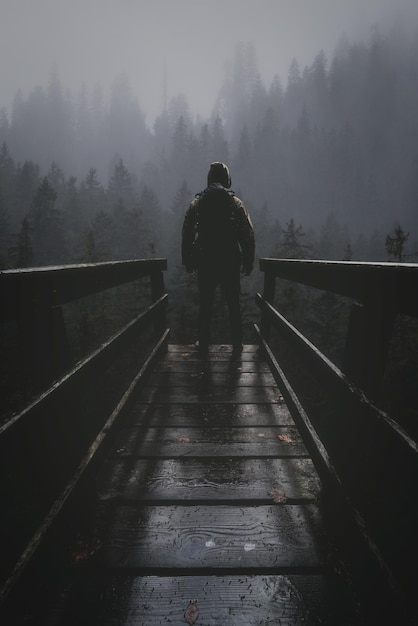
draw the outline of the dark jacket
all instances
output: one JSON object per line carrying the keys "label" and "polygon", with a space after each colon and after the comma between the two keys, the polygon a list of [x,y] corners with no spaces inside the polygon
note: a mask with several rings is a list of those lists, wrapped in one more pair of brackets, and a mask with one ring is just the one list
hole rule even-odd
{"label": "dark jacket", "polygon": [[[234,263],[236,259],[246,275],[250,274],[253,268],[255,249],[254,231],[250,217],[242,201],[231,191],[225,188],[219,183],[213,183],[203,191],[195,196],[185,215],[182,232],[182,262],[188,272],[199,270],[199,264],[205,262],[219,266]],[[230,225],[231,234],[227,246],[223,245],[223,233],[219,232],[212,250],[205,249],[205,244],[199,234],[199,208],[202,212],[202,207],[207,201],[222,204],[228,214],[228,230]]]}

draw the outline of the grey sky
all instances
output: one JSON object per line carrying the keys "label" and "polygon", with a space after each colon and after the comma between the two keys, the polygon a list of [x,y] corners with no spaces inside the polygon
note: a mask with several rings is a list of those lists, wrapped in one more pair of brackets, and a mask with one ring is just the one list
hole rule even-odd
{"label": "grey sky", "polygon": [[51,71],[55,68],[64,85],[76,93],[83,82],[91,89],[100,81],[105,91],[121,71],[127,73],[149,122],[162,107],[164,64],[167,68],[168,97],[184,92],[193,112],[205,116],[210,112],[222,80],[225,60],[232,57],[235,42],[252,41],[255,45],[260,72],[267,83],[278,73],[285,85],[290,62],[294,56],[302,66],[311,63],[321,48],[330,56],[339,37],[345,32],[351,40],[368,34],[371,26],[392,16],[405,7],[417,8],[418,0],[60,0],[0,0],[0,106],[8,106],[19,88],[27,95],[35,85],[47,85]]}

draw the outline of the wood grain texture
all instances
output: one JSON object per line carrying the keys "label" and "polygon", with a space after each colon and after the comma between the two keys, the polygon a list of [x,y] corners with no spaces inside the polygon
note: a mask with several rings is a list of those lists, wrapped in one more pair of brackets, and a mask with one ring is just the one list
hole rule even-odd
{"label": "wood grain texture", "polygon": [[209,500],[221,502],[251,500],[255,503],[271,500],[270,492],[274,489],[282,489],[287,502],[307,502],[317,499],[320,487],[319,481],[310,459],[272,459],[252,460],[236,458],[189,459],[185,458],[155,460],[139,460],[128,457],[117,461],[111,459],[102,467],[100,486],[100,499],[105,500],[119,499],[147,502],[155,500],[162,501],[205,501]]}
{"label": "wood grain texture", "polygon": [[328,564],[327,537],[321,513],[319,479],[285,403],[262,362],[256,346],[245,346],[241,360],[232,360],[230,346],[211,347],[207,360],[201,360],[194,346],[170,346],[146,382],[91,488],[96,495],[89,508],[90,512],[82,530],[74,529],[73,544],[66,549],[73,560],[54,570],[54,579],[36,591],[38,607],[31,609],[38,622],[73,626],[82,614],[83,622],[105,626],[174,624],[185,625],[185,611],[191,602],[196,604],[196,625],[315,625],[360,624],[352,610],[355,605],[343,581]]}
{"label": "wood grain texture", "polygon": [[244,404],[230,403],[225,404],[217,403],[208,404],[190,403],[185,404],[179,403],[170,405],[155,403],[151,404],[142,402],[141,396],[132,411],[131,417],[133,425],[176,426],[194,426],[198,425],[207,426],[251,426],[256,425],[260,426],[295,425],[287,407],[283,402],[277,404],[265,403],[256,404],[248,403]]}
{"label": "wood grain texture", "polygon": [[114,575],[108,576],[90,576],[77,583],[67,595],[60,598],[55,607],[55,615],[68,612],[68,605],[83,606],[85,623],[103,626],[168,626],[185,626],[184,612],[190,600],[196,601],[199,611],[199,618],[195,624],[205,626],[312,626],[323,624],[334,626],[342,624],[357,626],[361,623],[344,588],[323,576],[317,575],[305,576],[301,575],[231,576],[176,576],[170,577]]}
{"label": "wood grain texture", "polygon": [[103,545],[100,562],[105,567],[140,570],[172,568],[177,571],[189,568],[196,570],[206,569],[287,568],[291,571],[298,569],[320,568],[321,562],[319,551],[320,519],[317,507],[312,505],[296,506],[265,506],[251,507],[229,506],[172,506],[138,507],[131,505],[121,505],[116,511],[111,530]]}
{"label": "wood grain texture", "polygon": [[204,404],[223,403],[227,404],[234,403],[250,403],[255,404],[262,403],[278,403],[283,401],[281,394],[275,387],[265,387],[261,386],[255,387],[219,387],[214,385],[210,387],[205,386],[200,389],[198,388],[194,389],[189,387],[161,388],[146,386],[141,395],[143,401],[151,403],[169,404],[190,403],[200,403]]}

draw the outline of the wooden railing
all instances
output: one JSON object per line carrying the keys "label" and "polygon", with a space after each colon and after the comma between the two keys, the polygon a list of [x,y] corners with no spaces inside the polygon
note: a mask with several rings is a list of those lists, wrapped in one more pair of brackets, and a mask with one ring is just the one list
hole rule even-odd
{"label": "wooden railing", "polygon": [[[415,536],[418,523],[418,450],[416,442],[389,416],[376,406],[382,381],[395,318],[400,314],[418,317],[418,264],[364,263],[267,259],[260,259],[260,268],[265,274],[264,293],[255,297],[262,312],[261,325],[255,328],[276,380],[291,410],[323,481],[324,487],[331,490],[330,506],[334,511],[341,508],[343,522],[339,519],[341,538],[347,543],[347,528],[353,526],[366,546],[377,571],[401,600],[413,606],[418,572],[418,543]],[[275,303],[276,279],[283,279],[345,296],[353,302],[346,336],[345,352],[341,370],[333,363],[277,310]],[[271,335],[273,329],[288,348],[300,368],[300,372],[286,371],[286,360],[281,356],[279,365]],[[304,392],[303,368],[322,392],[322,404],[319,410],[313,408]],[[364,583],[370,586],[373,582],[368,578]]]}
{"label": "wooden railing", "polygon": [[[165,316],[167,297],[164,287],[163,271],[167,268],[166,259],[153,259],[0,271],[0,296],[2,304],[0,320],[16,320],[28,361],[31,365],[39,393],[27,407],[7,419],[0,427],[0,478],[2,513],[0,521],[0,549],[3,557],[0,572],[0,598],[5,598],[36,550],[43,537],[68,503],[77,484],[86,477],[105,449],[114,428],[126,411],[154,360],[166,346],[168,332]],[[62,308],[63,304],[143,278],[150,280],[151,304],[90,354],[74,364],[70,353]],[[84,398],[86,392],[95,395],[98,404],[109,382],[104,380],[104,373],[118,357],[134,345],[140,357],[138,367],[113,406],[104,409],[102,403],[97,415],[93,416],[94,402],[89,408]]]}

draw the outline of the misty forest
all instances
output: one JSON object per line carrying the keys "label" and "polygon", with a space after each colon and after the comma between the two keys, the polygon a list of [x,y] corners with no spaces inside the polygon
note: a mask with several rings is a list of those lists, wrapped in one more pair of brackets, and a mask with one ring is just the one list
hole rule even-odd
{"label": "misty forest", "polygon": [[[320,51],[309,67],[301,68],[296,59],[290,65],[286,85],[276,78],[267,86],[258,73],[256,48],[250,43],[238,43],[223,75],[209,120],[192,115],[185,96],[166,97],[163,79],[161,110],[150,126],[125,74],[116,78],[107,98],[99,86],[91,90],[82,85],[76,95],[64,87],[57,72],[52,70],[48,86],[34,88],[27,96],[17,92],[11,110],[1,109],[0,120],[0,262],[3,269],[165,256],[168,260],[169,323],[173,342],[188,343],[195,340],[197,293],[195,279],[187,275],[181,265],[180,250],[182,219],[193,196],[205,187],[210,161],[224,160],[232,171],[232,187],[248,208],[254,225],[257,257],[298,258],[371,261],[417,261],[418,241],[418,33],[410,38],[395,28],[385,35],[375,28],[364,42],[352,43],[342,37],[331,59]],[[337,362],[343,338],[328,328],[329,319],[345,321],[346,310],[339,298],[283,287],[279,293],[283,313],[304,326],[304,332]],[[130,298],[73,311],[73,327],[78,329],[78,356],[95,347],[109,318],[119,319]],[[396,346],[391,385],[407,396],[413,383],[402,372],[418,371],[417,338]],[[252,343],[251,324],[259,316],[253,299],[262,279],[257,266],[250,277],[241,279],[246,341]],[[228,342],[223,303],[219,295],[219,321],[213,332],[214,341]],[[2,386],[11,385],[5,375]]]}

